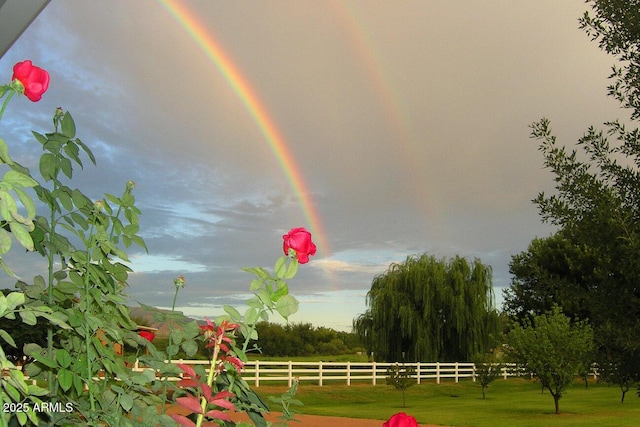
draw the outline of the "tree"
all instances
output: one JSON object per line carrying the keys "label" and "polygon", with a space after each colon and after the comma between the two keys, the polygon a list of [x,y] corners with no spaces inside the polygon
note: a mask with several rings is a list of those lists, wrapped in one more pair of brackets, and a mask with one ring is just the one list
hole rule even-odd
{"label": "tree", "polygon": [[639,16],[640,0],[589,0],[595,14],[591,15],[587,11],[580,20],[581,27],[594,41],[598,40],[600,48],[617,57],[622,65],[613,67],[613,72],[610,78],[614,81],[609,87],[609,94],[619,101],[623,107],[633,110],[631,118],[634,120],[640,118],[640,21]]}
{"label": "tree", "polygon": [[481,385],[483,400],[487,396],[485,395],[486,389],[494,380],[501,376],[503,365],[493,353],[482,353],[474,356],[472,360],[474,364],[475,374],[477,382]]}
{"label": "tree", "polygon": [[412,366],[406,367],[404,362],[401,367],[398,363],[396,363],[389,367],[386,372],[386,384],[393,386],[397,390],[402,391],[402,398],[403,402],[402,407],[405,409],[406,405],[405,390],[417,383],[416,382],[415,375],[415,370]]}
{"label": "tree", "polygon": [[[531,136],[537,140],[546,166],[554,175],[557,190],[551,195],[541,193],[535,200],[543,220],[557,226],[565,248],[569,250],[570,256],[553,250],[553,238],[534,246],[522,257],[514,259],[512,266],[517,276],[506,296],[506,307],[521,318],[538,311],[548,304],[550,296],[557,298],[567,315],[587,318],[596,331],[598,358],[609,366],[629,366],[631,378],[640,376],[640,337],[632,333],[640,316],[640,264],[637,260],[640,249],[640,130],[619,120],[604,122],[605,131],[590,127],[577,142],[577,148],[570,150],[558,143],[548,119],[544,118],[531,125]],[[640,116],[640,4],[638,0],[592,0],[587,2],[593,8],[580,19],[580,27],[604,50],[615,57],[618,63],[613,66],[608,91],[629,113],[632,125]],[[619,341],[618,332],[631,340],[611,351],[611,343]]]}
{"label": "tree", "polygon": [[[600,330],[605,333],[608,339],[600,344],[601,347],[596,359],[600,378],[603,381],[618,385],[621,391],[621,403],[623,403],[625,398],[626,393],[634,383],[640,383],[640,374],[637,364],[640,359],[640,345],[638,338],[640,335],[640,320],[638,320],[633,328],[622,330],[613,327],[611,323],[605,324]],[[640,392],[640,384],[638,389]]]}
{"label": "tree", "polygon": [[526,321],[523,327],[518,324],[507,336],[508,354],[514,362],[522,366],[539,380],[544,388],[548,389],[554,399],[556,413],[559,413],[559,401],[566,387],[573,381],[583,362],[593,350],[593,330],[587,322],[581,321],[572,324],[569,318],[563,314],[559,308],[555,307],[550,313],[534,317],[532,322]]}
{"label": "tree", "polygon": [[446,260],[424,254],[420,256],[410,256],[402,263],[393,263],[385,273],[375,277],[367,297],[368,311],[354,319],[354,330],[360,337],[368,351],[373,351],[377,360],[401,361],[403,352],[409,361],[424,361],[467,360],[474,354],[489,350],[492,338],[498,333],[498,316],[493,307],[493,296],[490,267],[482,264],[478,258],[471,263],[459,256]]}
{"label": "tree", "polygon": [[546,238],[535,238],[525,251],[513,256],[509,265],[509,270],[512,275],[511,286],[503,291],[503,311],[513,320],[521,322],[528,318],[551,311],[554,305],[561,306],[565,315],[574,318],[591,319],[591,296],[590,292],[596,283],[591,274],[596,261],[593,251],[583,245],[574,243],[560,231]]}

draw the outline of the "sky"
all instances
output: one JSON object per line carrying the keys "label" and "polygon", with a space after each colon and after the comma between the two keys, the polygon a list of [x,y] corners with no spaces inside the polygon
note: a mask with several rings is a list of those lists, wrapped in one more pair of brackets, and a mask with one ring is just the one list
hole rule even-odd
{"label": "sky", "polygon": [[[0,73],[8,84],[13,64],[28,58],[51,73],[51,86],[40,102],[32,103],[24,97],[12,100],[0,127],[15,159],[36,171],[40,148],[29,131],[50,132],[52,112],[60,105],[74,116],[79,136],[97,156],[97,168],[88,163],[72,183],[96,201],[106,193],[121,194],[127,181],[134,180],[142,234],[149,251],[130,248],[131,269],[128,292],[132,301],[164,308],[171,307],[175,276],[184,275],[187,284],[178,294],[177,309],[195,318],[221,315],[223,303],[242,309],[252,277],[240,269],[257,265],[270,269],[282,252],[282,235],[295,226],[308,228],[319,250],[289,283],[290,292],[300,301],[300,311],[289,320],[349,331],[354,317],[366,311],[366,294],[374,277],[409,255],[427,253],[443,259],[459,255],[491,265],[496,303],[500,307],[503,290],[512,281],[507,267],[512,256],[526,249],[532,238],[549,236],[553,228],[542,223],[532,199],[541,191],[553,191],[553,178],[530,136],[529,124],[547,116],[560,143],[572,146],[589,126],[625,116],[615,101],[606,96],[607,77],[614,62],[578,28],[578,19],[588,7],[582,0],[487,1],[245,1],[67,0],[51,2],[0,61]],[[44,259],[17,251],[5,259],[25,281],[45,272]],[[11,288],[14,282],[6,277],[1,284]]]}

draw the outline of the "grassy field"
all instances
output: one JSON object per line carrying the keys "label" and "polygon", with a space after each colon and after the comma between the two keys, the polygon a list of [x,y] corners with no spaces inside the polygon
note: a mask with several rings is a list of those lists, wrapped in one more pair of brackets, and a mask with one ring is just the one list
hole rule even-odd
{"label": "grassy field", "polygon": [[[297,397],[305,403],[300,412],[307,414],[339,416],[385,420],[393,413],[403,411],[415,416],[419,423],[461,427],[490,427],[589,426],[634,427],[640,425],[640,401],[633,388],[626,396],[625,403],[620,403],[621,394],[618,387],[592,383],[587,390],[579,381],[568,389],[560,401],[561,414],[555,414],[553,399],[547,391],[542,393],[539,383],[521,379],[495,380],[487,390],[487,398],[483,401],[480,386],[472,381],[433,383],[426,383],[409,388],[406,393],[407,407],[402,409],[402,393],[387,385],[332,385],[322,387],[301,383]],[[287,389],[283,386],[261,386],[256,390],[263,396],[278,395]]]}

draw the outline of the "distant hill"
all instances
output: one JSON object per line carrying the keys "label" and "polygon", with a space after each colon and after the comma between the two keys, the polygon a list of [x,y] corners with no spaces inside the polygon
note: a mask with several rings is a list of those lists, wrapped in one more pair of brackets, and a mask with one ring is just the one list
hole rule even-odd
{"label": "distant hill", "polygon": [[[141,307],[130,307],[130,314],[132,319],[139,320],[140,325],[152,327],[158,329],[156,335],[159,337],[167,337],[169,334],[169,328],[168,324],[159,321],[155,319],[154,312]],[[183,315],[180,321],[185,321],[187,322],[197,320]],[[170,313],[170,310],[156,309],[159,311],[165,313]],[[204,324],[206,322],[198,321],[198,323]]]}

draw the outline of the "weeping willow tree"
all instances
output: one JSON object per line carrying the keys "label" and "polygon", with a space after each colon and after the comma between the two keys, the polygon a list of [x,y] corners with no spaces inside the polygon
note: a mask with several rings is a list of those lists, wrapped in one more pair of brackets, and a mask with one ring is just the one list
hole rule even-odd
{"label": "weeping willow tree", "polygon": [[367,311],[353,320],[354,330],[377,360],[392,361],[408,360],[419,361],[466,361],[476,354],[488,351],[498,333],[498,315],[494,307],[491,267],[484,265],[477,259],[470,263],[460,256],[447,260],[423,254],[408,257],[405,262],[392,264],[385,273],[375,277],[367,297]]}

